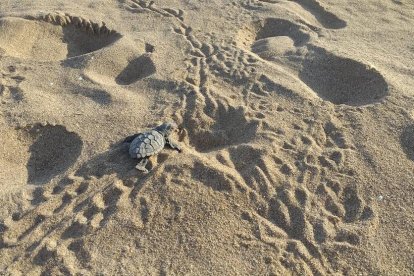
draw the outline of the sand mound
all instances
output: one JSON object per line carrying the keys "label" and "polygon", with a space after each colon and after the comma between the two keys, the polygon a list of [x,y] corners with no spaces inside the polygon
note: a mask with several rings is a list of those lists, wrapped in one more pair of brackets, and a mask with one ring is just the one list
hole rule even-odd
{"label": "sand mound", "polygon": [[14,17],[8,17],[0,19],[0,47],[4,50],[6,55],[19,58],[46,61],[60,60],[81,55],[98,50],[112,43],[119,38],[119,35],[106,28],[106,26],[93,23],[79,17],[75,17],[67,15],[48,15],[38,20],[32,19],[32,20]]}

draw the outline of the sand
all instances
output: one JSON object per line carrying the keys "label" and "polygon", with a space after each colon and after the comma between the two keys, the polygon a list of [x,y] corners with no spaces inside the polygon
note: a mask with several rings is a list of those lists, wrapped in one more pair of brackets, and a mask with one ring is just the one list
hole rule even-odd
{"label": "sand", "polygon": [[[154,1],[134,0],[76,1],[0,1],[0,275],[414,275],[414,6],[412,1],[255,0],[223,1],[160,0]],[[149,160],[149,174],[137,171],[122,140],[129,135],[150,129],[165,121],[175,121],[181,129],[172,135],[184,149],[181,153],[167,148]]]}

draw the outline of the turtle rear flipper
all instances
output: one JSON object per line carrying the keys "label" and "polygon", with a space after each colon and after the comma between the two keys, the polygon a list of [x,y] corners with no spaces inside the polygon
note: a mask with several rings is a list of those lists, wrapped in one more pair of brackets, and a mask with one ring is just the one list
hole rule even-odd
{"label": "turtle rear flipper", "polygon": [[146,173],[150,172],[146,168],[145,166],[147,165],[149,159],[147,158],[142,158],[138,163],[135,168],[138,170],[142,171],[142,172]]}

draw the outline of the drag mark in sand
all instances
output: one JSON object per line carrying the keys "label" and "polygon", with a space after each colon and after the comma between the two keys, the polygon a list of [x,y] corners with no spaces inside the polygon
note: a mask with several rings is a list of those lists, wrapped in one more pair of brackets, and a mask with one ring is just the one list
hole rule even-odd
{"label": "drag mark in sand", "polygon": [[[192,33],[191,27],[186,25],[180,17],[178,27],[174,27],[175,32],[189,42],[188,74],[185,81],[176,85],[172,92],[181,96],[183,106],[179,109],[178,120],[187,129],[188,141],[198,152],[216,154],[218,163],[225,165],[225,170],[210,160],[197,161],[195,166],[178,168],[170,166],[165,167],[163,174],[184,175],[186,170],[191,170],[192,179],[198,179],[201,183],[217,192],[235,196],[239,193],[247,195],[251,211],[244,216],[252,225],[252,233],[256,233],[256,238],[275,247],[281,254],[282,264],[291,269],[296,266],[310,274],[321,274],[330,272],[330,258],[324,254],[324,250],[344,245],[352,248],[359,243],[358,234],[347,229],[347,224],[373,220],[374,214],[371,208],[362,198],[355,187],[339,184],[353,178],[353,173],[347,170],[343,157],[352,150],[340,127],[333,123],[323,124],[319,122],[306,121],[303,127],[295,125],[295,135],[291,138],[281,130],[277,130],[265,125],[261,120],[251,118],[250,112],[246,108],[233,106],[230,100],[215,91],[212,87],[212,79],[219,78],[230,84],[243,88],[246,106],[260,98],[263,107],[273,92],[280,98],[298,97],[297,93],[273,82],[266,75],[257,75],[254,67],[258,60],[247,52],[231,45],[212,45],[198,40]],[[280,19],[268,19],[256,35],[256,39],[266,39],[276,36],[290,37],[295,47],[306,45],[310,38],[304,28],[289,21]],[[142,9],[171,17],[153,3],[148,5],[143,1],[133,1]],[[255,138],[264,136],[272,145],[265,149],[255,146]],[[183,184],[183,180],[165,176],[167,182]],[[329,183],[325,186],[315,186],[315,183]],[[283,107],[279,107],[277,112],[284,112]],[[290,259],[292,255],[297,256],[294,260]],[[261,118],[267,116],[263,112]]]}

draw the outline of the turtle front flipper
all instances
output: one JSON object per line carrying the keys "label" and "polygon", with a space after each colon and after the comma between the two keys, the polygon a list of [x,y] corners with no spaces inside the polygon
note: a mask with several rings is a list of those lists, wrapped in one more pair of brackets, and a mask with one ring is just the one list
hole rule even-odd
{"label": "turtle front flipper", "polygon": [[171,138],[166,138],[166,144],[168,144],[172,149],[176,149],[179,152],[183,151],[182,150],[181,146],[180,146],[175,142],[170,139]]}
{"label": "turtle front flipper", "polygon": [[124,139],[123,143],[130,143],[137,137],[142,133],[136,133],[138,134],[134,134],[129,136]]}
{"label": "turtle front flipper", "polygon": [[145,166],[147,165],[149,159],[147,158],[142,158],[138,163],[135,168],[138,170],[143,171],[141,172],[147,173],[149,172],[146,168]]}

